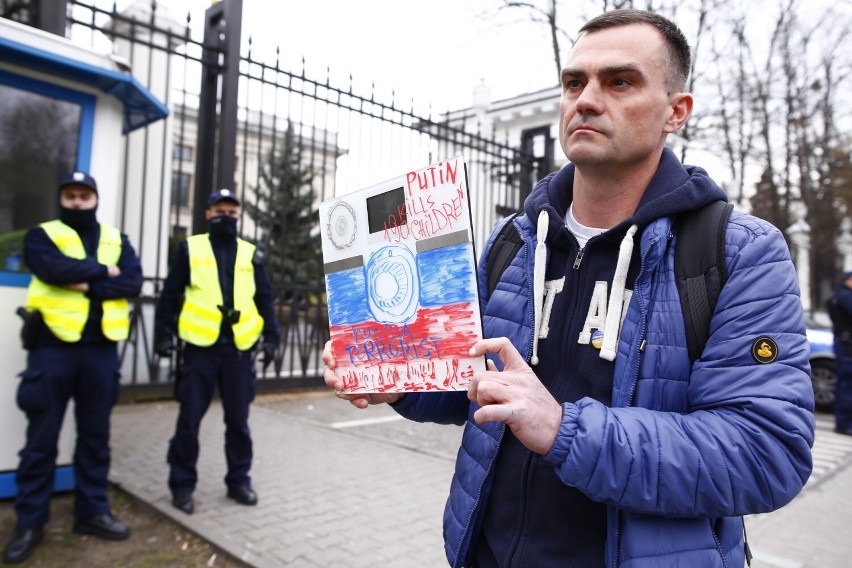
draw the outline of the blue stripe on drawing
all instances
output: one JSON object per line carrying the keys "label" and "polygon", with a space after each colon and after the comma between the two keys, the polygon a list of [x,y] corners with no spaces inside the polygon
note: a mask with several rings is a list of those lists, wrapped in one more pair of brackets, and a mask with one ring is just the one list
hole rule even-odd
{"label": "blue stripe on drawing", "polygon": [[368,310],[366,292],[366,278],[364,268],[358,268],[325,275],[328,298],[329,320],[330,325],[342,325],[359,323],[371,319]]}
{"label": "blue stripe on drawing", "polygon": [[476,283],[473,274],[473,254],[472,243],[468,242],[462,244],[431,250],[417,255],[417,261],[420,278],[420,302],[422,306],[432,307],[476,300],[475,289]]}

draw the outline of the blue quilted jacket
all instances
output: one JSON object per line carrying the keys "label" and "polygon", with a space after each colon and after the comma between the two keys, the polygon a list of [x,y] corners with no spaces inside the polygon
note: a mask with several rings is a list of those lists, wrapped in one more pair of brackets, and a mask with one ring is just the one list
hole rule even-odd
{"label": "blue quilted jacket", "polygon": [[[712,319],[709,340],[700,359],[690,364],[673,269],[673,253],[677,235],[672,218],[660,204],[680,200],[678,207],[694,207],[723,194],[700,168],[684,167],[666,150],[658,174],[639,207],[652,219],[636,220],[641,228],[637,248],[642,262],[617,346],[611,407],[590,398],[563,404],[562,426],[546,459],[564,483],[607,505],[606,566],[611,567],[739,567],[744,565],[743,515],[767,512],[784,506],[799,493],[811,473],[814,432],[813,397],[809,376],[809,353],[796,275],[782,234],[768,222],[734,211],[729,222],[725,246],[729,275]],[[411,393],[393,407],[410,420],[465,425],[444,517],[445,550],[451,566],[467,566],[479,534],[492,482],[491,474],[506,426],[492,423],[477,426],[471,416],[478,407],[462,393]],[[530,220],[550,195],[569,194],[574,172],[571,165],[541,181],[526,203],[526,214],[513,220],[525,243],[489,298],[486,267],[480,262],[479,281],[484,330],[487,337],[507,336],[529,362],[533,327],[532,275],[536,230]],[[760,363],[753,354],[756,339],[767,336],[777,344],[777,358],[770,363]],[[480,256],[487,259],[497,227]]]}

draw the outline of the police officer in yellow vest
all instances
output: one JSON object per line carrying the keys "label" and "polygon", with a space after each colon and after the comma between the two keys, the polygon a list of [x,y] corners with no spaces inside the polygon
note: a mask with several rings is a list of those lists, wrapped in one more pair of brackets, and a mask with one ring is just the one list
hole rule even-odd
{"label": "police officer in yellow vest", "polygon": [[97,221],[98,187],[91,175],[76,171],[59,181],[59,217],[30,229],[24,238],[24,261],[33,274],[27,295],[26,310],[40,312],[43,319],[18,387],[17,402],[28,418],[25,447],[20,451],[20,462],[16,475],[16,527],[3,555],[6,563],[19,563],[30,555],[43,536],[43,527],[48,521],[59,434],[69,399],[73,398],[77,435],[73,461],[75,479],[74,532],[115,540],[127,539],[130,529],[111,514],[107,496],[107,476],[110,464],[109,436],[111,411],[119,395],[117,342],[127,339],[130,327],[128,298],[138,297],[143,282],[140,261],[125,235],[115,228]]}
{"label": "police officer in yellow vest", "polygon": [[180,406],[175,433],[170,442],[167,459],[170,465],[169,484],[173,505],[187,514],[192,514],[194,507],[193,493],[197,482],[198,437],[200,424],[218,385],[226,423],[225,450],[228,471],[224,479],[228,497],[243,505],[256,505],[257,499],[249,474],[253,453],[248,419],[250,402],[254,399],[256,380],[252,354],[257,345],[262,350],[265,364],[270,361],[280,340],[280,334],[274,312],[273,295],[265,268],[255,256],[255,246],[236,236],[241,203],[237,195],[225,188],[210,195],[205,213],[209,224],[209,233],[192,236],[179,244],[157,305],[155,320],[155,351],[166,357],[174,348],[174,331],[185,344],[175,393]]}

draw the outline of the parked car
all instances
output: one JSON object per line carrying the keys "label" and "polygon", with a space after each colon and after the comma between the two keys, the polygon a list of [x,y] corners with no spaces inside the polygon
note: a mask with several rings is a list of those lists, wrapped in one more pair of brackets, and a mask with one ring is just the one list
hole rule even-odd
{"label": "parked car", "polygon": [[807,335],[810,346],[811,377],[817,410],[830,411],[834,402],[837,379],[833,346],[833,334],[830,327],[821,321],[812,318],[808,319]]}

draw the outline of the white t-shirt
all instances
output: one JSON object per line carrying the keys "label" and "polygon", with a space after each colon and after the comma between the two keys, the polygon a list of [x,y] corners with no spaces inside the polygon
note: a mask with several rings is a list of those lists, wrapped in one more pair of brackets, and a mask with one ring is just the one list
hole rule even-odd
{"label": "white t-shirt", "polygon": [[570,230],[577,240],[581,249],[584,248],[589,239],[603,233],[608,229],[590,227],[580,224],[573,215],[573,202],[570,206],[565,218],[566,227]]}

